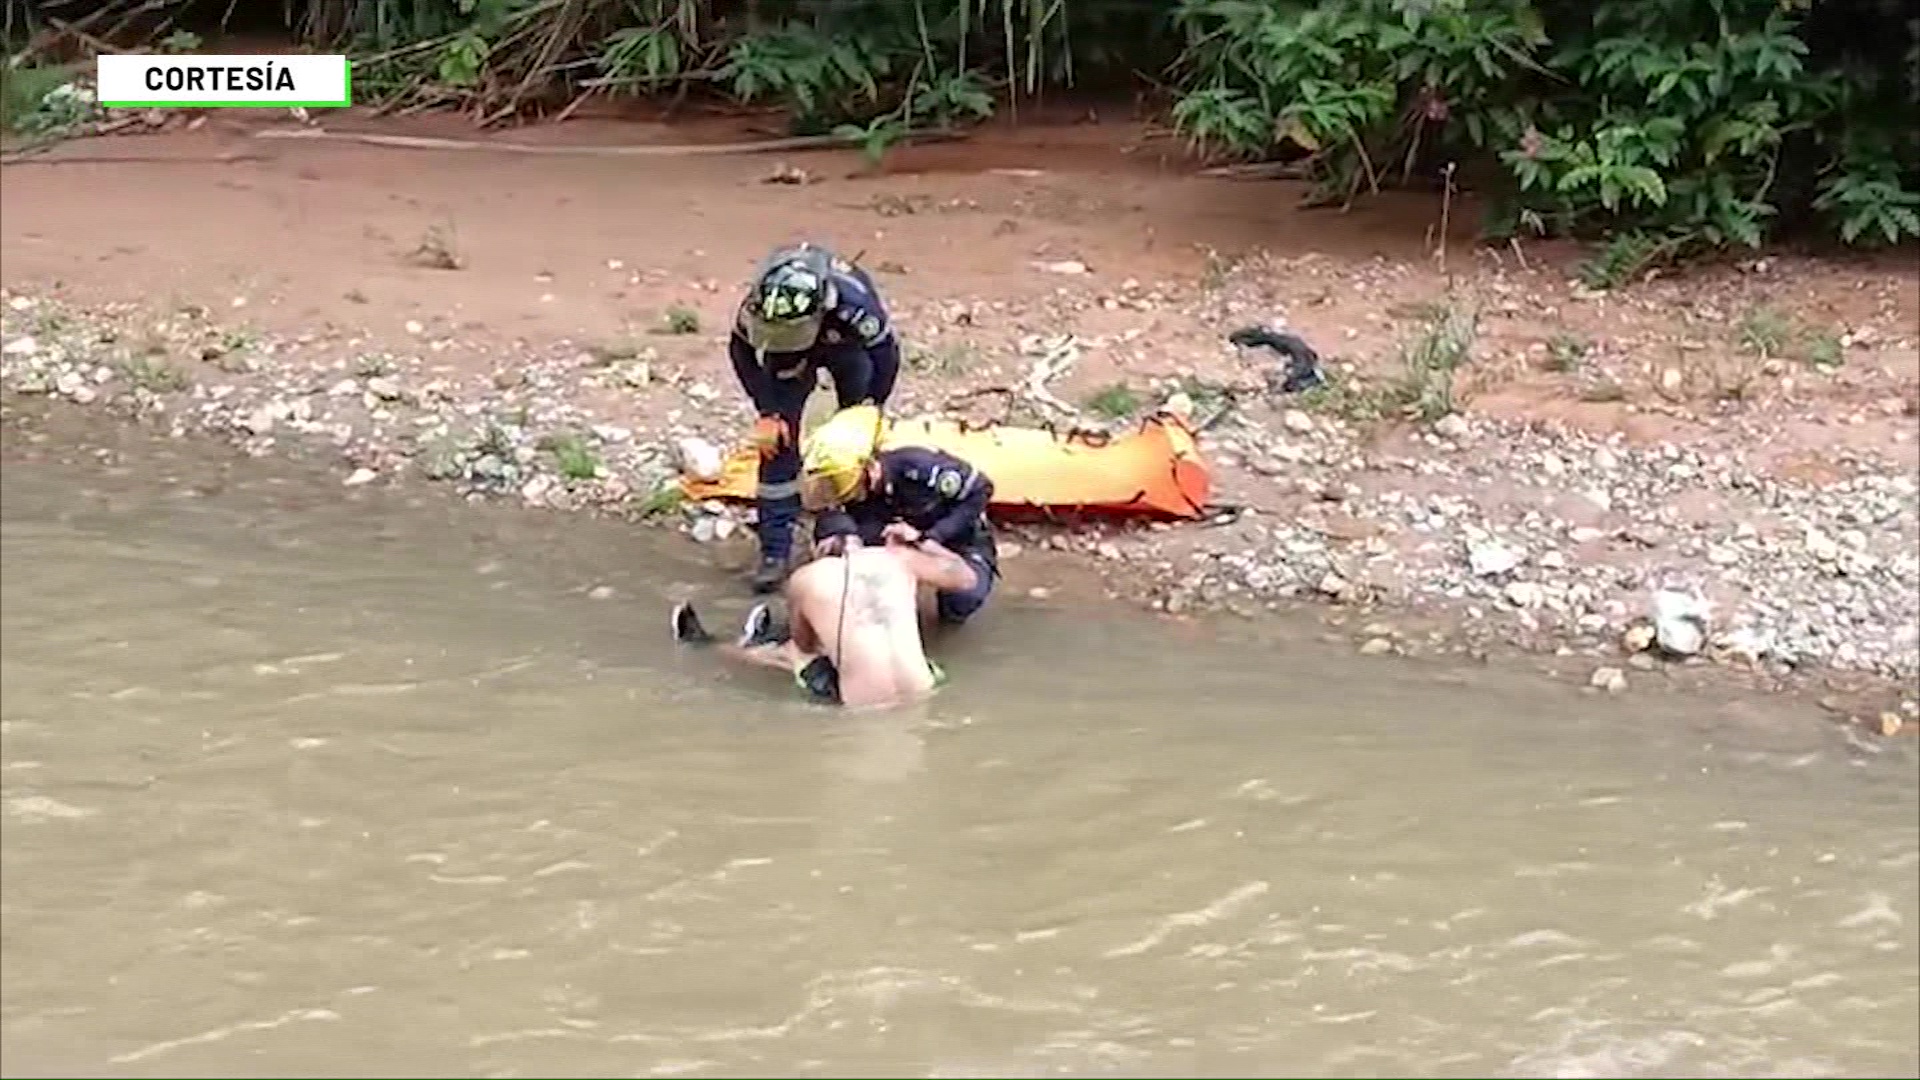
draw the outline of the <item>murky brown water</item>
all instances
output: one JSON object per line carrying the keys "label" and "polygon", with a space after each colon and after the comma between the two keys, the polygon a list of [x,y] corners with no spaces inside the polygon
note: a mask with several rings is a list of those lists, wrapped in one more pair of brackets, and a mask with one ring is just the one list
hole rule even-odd
{"label": "murky brown water", "polygon": [[1224,640],[1135,620],[1008,601],[962,639],[939,644],[957,682],[919,714],[852,718],[797,704],[777,679],[675,654],[664,642],[662,603],[673,589],[722,590],[686,549],[617,526],[407,500],[260,463],[221,464],[128,439],[141,464],[126,471],[10,455],[4,473],[4,874],[0,876],[4,1071],[108,1075],[577,1075],[726,1074],[1913,1075],[1920,1066],[1920,806],[1910,748],[1871,753],[1783,706],[1634,695],[1600,703],[1528,676],[1359,659],[1296,640]]}

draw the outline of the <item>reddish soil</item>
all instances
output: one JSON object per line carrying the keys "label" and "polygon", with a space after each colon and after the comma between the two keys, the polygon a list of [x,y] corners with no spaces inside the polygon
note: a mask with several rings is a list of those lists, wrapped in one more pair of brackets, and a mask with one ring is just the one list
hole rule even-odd
{"label": "reddish soil", "polygon": [[[702,315],[701,334],[651,340],[666,358],[727,389],[720,341],[743,277],[771,244],[803,237],[829,242],[878,271],[910,344],[961,349],[984,371],[1023,333],[1071,331],[1100,343],[1059,390],[1069,399],[1114,379],[1187,372],[1234,374],[1221,336],[1244,322],[1283,316],[1328,354],[1361,367],[1389,362],[1411,312],[1452,283],[1483,303],[1482,346],[1467,383],[1473,410],[1623,432],[1633,439],[1689,437],[1730,404],[1782,412],[1766,466],[1818,473],[1836,447],[1914,454],[1911,414],[1920,384],[1920,273],[1911,254],[1823,261],[1788,256],[1712,268],[1594,298],[1569,286],[1576,250],[1559,243],[1490,250],[1472,242],[1477,212],[1468,199],[1451,206],[1445,275],[1432,238],[1442,209],[1435,194],[1393,192],[1346,211],[1300,209],[1297,183],[1203,178],[1178,141],[1136,123],[1046,123],[981,131],[965,142],[898,149],[878,174],[849,152],[612,158],[421,150],[250,138],[250,128],[289,125],[283,115],[213,116],[196,129],[74,143],[4,171],[0,240],[9,285],[57,285],[77,301],[136,299],[203,306],[275,331],[335,328],[395,349],[439,337],[443,363],[491,368],[486,354],[511,343],[598,342],[657,326],[666,307],[687,305]],[[494,137],[446,117],[377,125],[382,131],[546,143],[706,142],[774,134],[765,118],[704,119],[675,125],[587,119]],[[1765,362],[1737,348],[1739,320],[1767,307],[1849,342],[1838,370],[1815,373],[1788,358]],[[434,229],[449,236],[462,270],[413,266],[406,256]],[[936,365],[914,378],[922,391],[983,376],[965,364]],[[1577,366],[1552,363],[1553,343],[1576,336],[1594,347]],[[1082,261],[1090,275],[1043,273],[1036,262]],[[372,128],[374,121],[328,115],[329,129]],[[808,183],[768,182],[783,169],[803,169]],[[1269,257],[1247,272],[1226,272],[1256,252]],[[66,159],[127,155],[141,160],[85,163]]]}

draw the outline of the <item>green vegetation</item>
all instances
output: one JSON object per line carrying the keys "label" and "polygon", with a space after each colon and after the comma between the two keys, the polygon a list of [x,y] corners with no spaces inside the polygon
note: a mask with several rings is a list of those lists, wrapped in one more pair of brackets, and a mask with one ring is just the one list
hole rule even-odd
{"label": "green vegetation", "polygon": [[1303,405],[1359,424],[1398,419],[1429,425],[1458,410],[1460,398],[1456,383],[1459,370],[1471,361],[1479,327],[1478,312],[1450,302],[1421,305],[1417,328],[1399,347],[1399,370],[1380,383],[1342,377],[1300,395]]}
{"label": "green vegetation", "polygon": [[670,335],[686,335],[699,333],[701,322],[699,314],[696,310],[682,305],[672,305],[664,312],[661,332]]}
{"label": "green vegetation", "polygon": [[1117,382],[1101,388],[1089,395],[1085,402],[1085,407],[1096,415],[1109,420],[1119,420],[1132,417],[1140,411],[1143,403],[1139,394],[1125,382]]}
{"label": "green vegetation", "polygon": [[90,118],[95,110],[91,96],[74,86],[75,69],[63,66],[36,66],[17,62],[10,56],[0,69],[0,132],[36,141],[58,139]]}
{"label": "green vegetation", "polygon": [[[1484,197],[1490,239],[1567,235],[1599,243],[1583,277],[1596,288],[1632,281],[1665,264],[1703,253],[1756,247],[1783,230],[1816,230],[1847,245],[1892,245],[1920,234],[1920,14],[1898,0],[1172,0],[451,0],[309,0],[282,5],[303,44],[351,52],[358,96],[391,108],[460,106],[485,123],[559,110],[587,95],[718,96],[784,108],[796,133],[837,133],[877,160],[910,129],[968,123],[1057,88],[1110,89],[1150,81],[1169,106],[1174,125],[1196,145],[1230,158],[1290,160],[1313,181],[1312,202],[1347,204],[1388,186],[1468,187]],[[8,67],[7,123],[49,111],[40,69]],[[185,0],[142,0],[173,23]]]}
{"label": "green vegetation", "polygon": [[566,479],[580,481],[593,479],[599,473],[601,462],[593,447],[580,435],[570,432],[559,432],[550,435],[541,441],[540,448],[553,457],[557,471]]}

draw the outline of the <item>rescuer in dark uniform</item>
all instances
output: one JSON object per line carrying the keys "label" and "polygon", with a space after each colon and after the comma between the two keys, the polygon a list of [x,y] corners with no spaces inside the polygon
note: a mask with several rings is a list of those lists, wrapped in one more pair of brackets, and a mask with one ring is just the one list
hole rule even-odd
{"label": "rescuer in dark uniform", "polygon": [[804,407],[822,368],[830,373],[841,409],[865,403],[884,407],[893,390],[900,364],[899,343],[870,275],[819,247],[803,244],[775,250],[762,264],[737,316],[728,347],[734,371],[758,413],[753,437],[760,453],[757,494],[759,558],[750,581],[755,592],[770,592],[781,584],[791,560],[793,530],[802,509],[798,482],[801,469],[799,435]]}
{"label": "rescuer in dark uniform", "polygon": [[909,563],[919,580],[934,587],[939,621],[951,626],[966,622],[987,602],[997,576],[997,549],[986,514],[994,489],[990,479],[962,459],[940,450],[913,446],[879,449],[884,422],[877,409],[865,407],[843,410],[808,439],[803,482],[814,506],[838,508],[817,517],[815,541],[830,548],[836,537],[856,534],[865,545],[889,543],[925,557]]}

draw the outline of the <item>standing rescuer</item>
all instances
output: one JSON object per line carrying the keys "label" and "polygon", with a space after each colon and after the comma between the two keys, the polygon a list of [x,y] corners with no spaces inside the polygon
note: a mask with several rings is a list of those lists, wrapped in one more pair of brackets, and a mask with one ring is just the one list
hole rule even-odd
{"label": "standing rescuer", "polygon": [[884,407],[893,390],[901,361],[898,341],[871,277],[864,271],[809,243],[777,249],[762,263],[737,316],[728,347],[734,371],[758,413],[753,436],[760,455],[757,489],[759,558],[750,581],[755,592],[771,592],[782,582],[791,560],[793,530],[802,510],[799,483],[802,462],[799,436],[805,404],[823,368],[831,375],[841,409],[865,403]]}
{"label": "standing rescuer", "polygon": [[841,411],[810,436],[805,449],[803,486],[809,507],[821,512],[815,526],[816,541],[830,549],[836,537],[857,536],[866,545],[887,544],[902,551],[915,578],[934,587],[939,620],[951,626],[966,622],[987,602],[997,576],[997,548],[986,514],[993,492],[992,480],[964,460],[940,450],[910,446],[881,450],[886,422],[876,407],[860,406]]}

